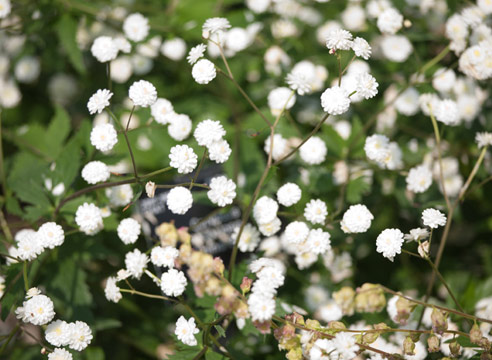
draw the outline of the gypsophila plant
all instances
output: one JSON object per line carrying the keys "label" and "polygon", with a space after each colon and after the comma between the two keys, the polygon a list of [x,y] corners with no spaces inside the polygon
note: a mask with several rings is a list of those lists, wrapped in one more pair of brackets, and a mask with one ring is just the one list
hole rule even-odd
{"label": "gypsophila plant", "polygon": [[21,360],[146,359],[287,359],[291,360],[408,359],[492,359],[492,161],[490,150],[492,143],[492,1],[488,0],[174,0],[162,1],[0,0],[0,225],[1,231],[0,262],[0,358]]}

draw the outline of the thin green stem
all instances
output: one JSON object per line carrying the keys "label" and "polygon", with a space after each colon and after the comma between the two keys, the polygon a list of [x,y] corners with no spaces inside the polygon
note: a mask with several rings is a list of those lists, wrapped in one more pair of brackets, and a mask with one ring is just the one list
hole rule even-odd
{"label": "thin green stem", "polygon": [[4,165],[3,142],[2,144],[2,112],[0,109],[0,180],[2,183],[3,196],[4,196],[6,202],[8,198],[8,190],[7,186],[5,170]]}
{"label": "thin green stem", "polygon": [[28,273],[28,262],[26,261],[24,261],[23,266],[23,276],[25,291],[27,292],[29,290]]}
{"label": "thin green stem", "polygon": [[11,232],[7,222],[4,216],[4,214],[0,207],[0,225],[5,236],[9,243],[13,243],[14,241],[14,239]]}
{"label": "thin green stem", "polygon": [[174,299],[160,295],[150,294],[142,292],[133,289],[129,289],[119,288],[120,292],[128,293],[133,295],[137,295],[149,298],[164,300],[177,303],[175,302],[178,302]]}
{"label": "thin green stem", "polygon": [[8,337],[4,343],[3,344],[0,350],[0,355],[2,355],[6,349],[8,345],[12,339],[19,330],[20,329],[20,325],[18,323],[13,330],[10,333]]}
{"label": "thin green stem", "polygon": [[478,159],[473,168],[466,182],[460,191],[458,198],[460,200],[464,197],[466,192],[474,178],[485,156],[488,147],[486,146],[482,148],[482,149]]}
{"label": "thin green stem", "polygon": [[439,130],[436,118],[433,114],[433,110],[431,106],[429,106],[430,110],[430,115],[434,131],[435,136],[438,155],[440,178],[440,179],[442,190],[446,203],[448,211],[449,211],[451,204],[445,188],[444,176],[444,172],[443,168],[442,159],[441,145],[440,136]]}
{"label": "thin green stem", "polygon": [[204,152],[197,169],[195,173],[195,175],[191,182],[189,186],[189,190],[191,190],[193,187],[198,177],[207,156],[207,148],[205,148]]}

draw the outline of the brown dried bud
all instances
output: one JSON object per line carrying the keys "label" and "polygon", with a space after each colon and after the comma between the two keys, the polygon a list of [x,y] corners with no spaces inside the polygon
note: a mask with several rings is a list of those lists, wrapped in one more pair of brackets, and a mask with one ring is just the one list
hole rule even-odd
{"label": "brown dried bud", "polygon": [[304,324],[304,317],[296,312],[292,312],[294,313],[285,316],[285,319],[295,324],[305,325]]}
{"label": "brown dried bud", "polygon": [[411,313],[415,308],[416,304],[402,297],[399,297],[396,303],[397,313],[395,320],[401,324],[402,325],[406,325]]}
{"label": "brown dried bud", "polygon": [[444,313],[436,308],[434,308],[431,314],[432,327],[434,332],[441,335],[448,328],[447,317]]}
{"label": "brown dried bud", "polygon": [[409,355],[414,355],[415,353],[415,344],[413,341],[411,337],[407,336],[404,341],[403,344],[403,350],[404,354]]}
{"label": "brown dried bud", "polygon": [[386,299],[383,291],[379,285],[369,283],[365,283],[361,287],[357,289],[357,294],[355,297],[355,310],[358,312],[378,312],[382,310],[386,305]]}
{"label": "brown dried bud", "polygon": [[225,267],[223,261],[220,257],[216,257],[213,259],[214,273],[220,276],[223,276],[224,271]]}
{"label": "brown dried bud", "polygon": [[243,277],[240,287],[242,291],[243,295],[249,292],[251,288],[253,280],[245,276],[246,277]]}
{"label": "brown dried bud", "polygon": [[160,240],[162,246],[176,246],[176,245],[178,238],[178,234],[176,228],[173,223],[161,223],[155,230],[156,233]]}
{"label": "brown dried bud", "polygon": [[369,332],[371,333],[367,333],[363,334],[362,338],[362,342],[366,344],[370,344],[377,340],[380,334],[379,332]]}
{"label": "brown dried bud", "polygon": [[429,247],[430,245],[428,241],[423,241],[425,242],[420,243],[418,247],[418,252],[421,257],[425,259],[427,259],[429,255]]}
{"label": "brown dried bud", "polygon": [[438,337],[434,335],[432,335],[427,339],[428,347],[428,351],[431,353],[440,351],[440,341]]}
{"label": "brown dried bud", "polygon": [[351,287],[345,286],[338,291],[333,293],[333,298],[337,304],[341,307],[344,315],[353,315],[354,311],[354,303],[355,291]]}
{"label": "brown dried bud", "polygon": [[342,322],[336,321],[331,321],[328,323],[328,327],[331,329],[336,329],[345,330],[346,328],[346,327]]}
{"label": "brown dried bud", "polygon": [[260,322],[258,321],[254,321],[253,324],[262,334],[269,334],[271,331],[271,321],[267,320],[269,321]]}
{"label": "brown dried bud", "polygon": [[148,181],[145,186],[146,193],[149,198],[153,198],[155,194],[156,186],[156,185],[154,182],[150,181]]}
{"label": "brown dried bud", "polygon": [[382,322],[382,323],[375,324],[373,325],[374,329],[380,330],[389,329],[391,328],[387,325],[388,324]]}
{"label": "brown dried bud", "polygon": [[454,341],[450,343],[449,346],[451,352],[454,357],[458,357],[459,356],[461,351],[461,347],[459,343],[456,341]]}
{"label": "brown dried bud", "polygon": [[478,324],[475,323],[470,331],[469,336],[470,334],[470,341],[475,344],[479,344],[481,341],[483,335],[478,325]]}
{"label": "brown dried bud", "polygon": [[306,323],[306,327],[309,329],[315,330],[320,328],[321,326],[319,322],[320,321],[309,319],[304,323]]}
{"label": "brown dried bud", "polygon": [[492,360],[492,356],[491,354],[487,352],[483,352],[480,357],[480,360]]}

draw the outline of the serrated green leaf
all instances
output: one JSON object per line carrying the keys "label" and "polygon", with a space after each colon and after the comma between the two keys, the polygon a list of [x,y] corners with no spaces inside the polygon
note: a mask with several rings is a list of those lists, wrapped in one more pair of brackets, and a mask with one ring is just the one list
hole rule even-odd
{"label": "serrated green leaf", "polygon": [[361,177],[351,180],[347,186],[346,196],[347,202],[352,203],[357,203],[361,201],[363,195],[369,191],[370,186],[363,175]]}
{"label": "serrated green leaf", "polygon": [[76,42],[77,22],[70,14],[66,13],[62,15],[56,26],[56,28],[59,40],[67,55],[70,61],[76,70],[81,74],[85,74],[86,70],[82,54]]}
{"label": "serrated green leaf", "polygon": [[71,122],[68,114],[61,106],[56,106],[55,110],[55,114],[52,119],[48,127],[45,132],[44,138],[45,142],[43,147],[48,155],[55,158],[60,154],[63,145],[70,131]]}

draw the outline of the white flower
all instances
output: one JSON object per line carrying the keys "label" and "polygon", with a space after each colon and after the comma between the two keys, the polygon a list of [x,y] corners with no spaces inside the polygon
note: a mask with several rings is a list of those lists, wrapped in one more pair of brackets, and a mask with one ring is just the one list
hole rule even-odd
{"label": "white flower", "polygon": [[[16,79],[22,83],[32,83],[39,77],[40,71],[40,63],[39,59],[33,56],[23,56],[17,63],[14,70]],[[1,3],[0,6],[1,9]]]}
{"label": "white flower", "polygon": [[194,335],[200,333],[195,324],[195,320],[192,316],[188,321],[182,315],[176,322],[175,334],[180,341],[187,345],[192,346],[197,345],[197,341]]}
{"label": "white flower", "polygon": [[[274,134],[273,139],[273,143],[272,156],[273,160],[278,160],[286,156],[289,149],[288,141],[279,134]],[[264,151],[268,154],[270,153],[272,140],[271,136],[266,138],[264,145]]]}
{"label": "white flower", "polygon": [[398,10],[390,7],[382,12],[378,17],[377,21],[377,25],[380,31],[385,34],[393,35],[399,30],[400,30],[403,24],[403,17]]}
{"label": "white flower", "polygon": [[309,351],[309,359],[314,360],[328,360],[332,358],[329,354],[333,353],[333,359],[337,359],[338,355],[335,349],[332,341],[327,339],[317,339],[313,344],[313,345]]}
{"label": "white flower", "polygon": [[153,84],[144,80],[140,80],[135,82],[130,86],[129,91],[129,98],[133,101],[134,105],[144,107],[148,107],[154,104],[157,100],[157,93],[156,89]]}
{"label": "white flower", "polygon": [[360,73],[356,78],[356,83],[357,81],[356,88],[357,94],[358,94],[366,99],[369,99],[373,97],[378,93],[377,89],[379,85],[374,77],[368,73]]}
{"label": "white flower", "polygon": [[394,260],[394,256],[401,253],[401,248],[404,240],[403,238],[404,234],[398,229],[384,229],[377,238],[376,242],[377,248],[377,252],[382,253],[382,255],[392,261]]}
{"label": "white flower", "polygon": [[193,134],[198,144],[202,146],[210,146],[213,142],[221,140],[226,133],[223,127],[219,121],[215,121],[208,119],[200,122],[197,126]]}
{"label": "white flower", "polygon": [[359,348],[356,344],[356,340],[352,334],[344,332],[338,332],[332,340],[332,344],[338,354],[334,357],[341,359],[352,359],[356,357]]}
{"label": "white flower", "polygon": [[475,140],[477,143],[479,148],[490,146],[492,145],[492,133],[488,132],[479,132],[481,133],[476,133]]}
{"label": "white flower", "polygon": [[185,140],[189,135],[192,129],[192,122],[188,115],[182,114],[173,114],[169,120],[168,133],[174,140],[179,141]]}
{"label": "white flower", "polygon": [[477,0],[477,4],[481,11],[488,15],[492,14],[492,1],[488,0]]}
{"label": "white flower", "polygon": [[166,40],[163,42],[160,50],[163,55],[170,59],[174,61],[178,61],[184,58],[186,51],[186,44],[184,40],[180,38],[173,38],[175,39]]}
{"label": "white flower", "polygon": [[236,184],[232,180],[228,179],[224,176],[219,176],[211,179],[210,184],[210,190],[206,193],[211,202],[221,207],[231,204],[236,196]]}
{"label": "white flower", "polygon": [[433,110],[437,108],[438,104],[440,101],[439,97],[434,93],[424,93],[419,96],[419,104],[422,111],[425,115],[430,116],[430,115]]}
{"label": "white flower", "polygon": [[384,135],[374,134],[374,135],[367,137],[365,143],[364,148],[366,155],[369,159],[383,164],[390,158],[391,154],[389,148],[389,139]]}
{"label": "white flower", "polygon": [[399,35],[385,35],[380,43],[381,49],[383,54],[388,60],[401,63],[407,60],[407,59],[413,50],[413,46],[407,37]]}
{"label": "white flower", "polygon": [[429,232],[427,229],[423,228],[415,228],[410,230],[409,234],[405,234],[404,239],[408,241],[406,242],[414,241],[418,242],[419,241],[425,239],[429,236]]}
{"label": "white flower", "polygon": [[283,111],[292,108],[296,101],[296,96],[294,95],[292,90],[286,87],[279,87],[270,91],[267,98],[269,107],[272,115],[277,116]]}
{"label": "white flower", "polygon": [[98,89],[90,98],[87,105],[90,114],[101,113],[104,108],[108,106],[109,106],[110,102],[109,101],[113,95],[114,94],[110,91],[106,89]]}
{"label": "white flower", "polygon": [[115,277],[109,277],[106,281],[105,289],[104,290],[106,299],[115,303],[119,302],[120,299],[121,301],[122,295],[119,288],[116,284],[117,280]]}
{"label": "white flower", "polygon": [[200,58],[202,58],[207,47],[205,44],[199,44],[191,49],[188,54],[187,59],[188,63],[191,65],[195,64]]}
{"label": "white flower", "polygon": [[65,321],[57,320],[50,323],[47,327],[45,331],[45,338],[51,345],[56,346],[65,346],[69,344],[70,340],[70,329],[68,325]]}
{"label": "white flower", "polygon": [[281,226],[281,221],[277,216],[275,219],[268,223],[264,223],[259,225],[259,229],[261,233],[265,236],[271,236],[278,232],[280,230]]}
{"label": "white flower", "polygon": [[267,267],[272,267],[276,268],[283,273],[285,273],[286,269],[284,264],[280,260],[271,258],[269,258],[263,257],[253,261],[249,264],[249,270],[253,273],[257,273],[263,269]]}
{"label": "white flower", "polygon": [[118,48],[116,44],[111,37],[107,36],[100,36],[95,39],[91,48],[91,53],[99,62],[104,63],[115,59],[118,52]]}
{"label": "white flower", "polygon": [[196,62],[193,66],[192,71],[192,76],[198,84],[207,84],[213,80],[216,76],[216,72],[215,65],[210,61],[206,59],[201,59]]}
{"label": "white flower", "polygon": [[458,107],[455,101],[448,99],[438,102],[437,107],[434,114],[437,120],[447,125],[452,126],[457,125],[460,121],[460,117]]}
{"label": "white flower", "polygon": [[311,252],[315,254],[322,254],[326,253],[330,248],[331,250],[330,233],[326,232],[321,229],[311,229],[306,240],[306,251]]}
{"label": "white flower", "polygon": [[[254,250],[257,246],[260,240],[260,235],[257,229],[252,225],[248,223],[244,226],[239,242],[238,247],[241,252],[249,252]],[[240,227],[236,227],[233,232],[231,236],[232,242],[235,242],[239,234]]]}
{"label": "white flower", "polygon": [[328,36],[326,40],[326,45],[328,49],[333,50],[349,50],[352,45],[352,35],[349,31],[341,29],[336,29],[331,31]]}
{"label": "white flower", "polygon": [[90,140],[92,145],[97,149],[104,152],[110,151],[118,141],[117,137],[117,133],[113,125],[108,123],[103,123],[105,124],[100,124],[95,126],[92,130],[90,136]]}
{"label": "white flower", "polygon": [[426,191],[430,187],[432,183],[432,173],[429,168],[425,165],[420,165],[410,169],[407,178],[406,176],[407,189],[416,193],[422,193]]}
{"label": "white flower", "polygon": [[192,206],[193,202],[193,198],[191,193],[186,187],[179,186],[170,190],[167,196],[167,200],[166,202],[167,206],[171,212],[175,214],[182,215],[186,213]]}
{"label": "white flower", "polygon": [[207,147],[209,153],[208,155],[210,160],[214,161],[217,163],[223,163],[228,160],[232,152],[232,151],[229,144],[226,140],[220,139],[222,140],[215,141],[213,142],[209,145]]}
{"label": "white flower", "polygon": [[121,221],[118,226],[117,229],[118,236],[122,241],[126,245],[135,243],[137,240],[141,232],[141,227],[140,223],[136,220],[132,218],[126,218]]}
{"label": "white flower", "polygon": [[302,192],[298,185],[293,183],[286,183],[278,189],[277,194],[277,199],[280,204],[284,206],[288,207],[298,202],[301,198]]}
{"label": "white flower", "polygon": [[361,57],[366,60],[370,58],[372,50],[370,45],[369,44],[365,39],[358,37],[356,37],[353,42],[352,47],[352,49],[357,57]]}
{"label": "white flower", "polygon": [[82,170],[81,174],[83,179],[89,184],[95,184],[101,182],[107,181],[110,177],[110,171],[108,166],[104,163],[100,161],[92,161],[87,163]]}
{"label": "white flower", "polygon": [[292,243],[302,243],[307,238],[309,233],[309,229],[305,222],[298,221],[294,221],[289,224],[285,229],[285,235],[287,242]]}
{"label": "white flower", "polygon": [[173,106],[169,100],[162,98],[158,98],[155,103],[151,105],[151,114],[158,123],[164,125],[168,124],[170,121],[171,115],[174,114],[174,110]]}
{"label": "white flower", "polygon": [[197,164],[197,156],[194,152],[192,148],[186,145],[177,145],[171,148],[169,156],[170,160],[170,166],[177,169],[178,173],[183,174],[188,174],[192,172],[196,168]]}
{"label": "white flower", "polygon": [[456,80],[456,74],[452,69],[440,68],[434,73],[432,83],[433,87],[438,91],[442,93],[446,93],[452,90]]}
{"label": "white flower", "polygon": [[171,269],[161,275],[161,289],[165,295],[170,296],[178,296],[182,295],[185,290],[187,284],[187,280],[183,272],[175,269]]}
{"label": "white flower", "polygon": [[123,30],[127,38],[135,42],[139,42],[145,39],[149,32],[149,28],[148,19],[143,16],[142,14],[138,13],[133,13],[128,16],[125,20],[123,24]]}
{"label": "white flower", "polygon": [[278,203],[274,200],[266,196],[262,196],[261,198],[257,200],[254,206],[253,211],[253,216],[258,224],[262,224],[269,223],[274,220],[277,215],[278,207]]}
{"label": "white flower", "polygon": [[169,246],[164,247],[158,246],[152,249],[150,258],[152,263],[157,266],[164,266],[170,268],[174,268],[175,263],[175,259],[179,257],[179,250],[173,247]]}
{"label": "white flower", "polygon": [[327,149],[325,142],[320,138],[316,136],[312,136],[301,146],[299,150],[299,154],[302,160],[308,164],[313,165],[317,165],[322,163],[326,159]]}
{"label": "white flower", "polygon": [[341,226],[342,230],[346,233],[364,233],[369,229],[374,218],[372,214],[365,205],[358,204],[350,206],[348,210],[344,213],[343,218],[341,222]]}
{"label": "white flower", "polygon": [[90,343],[93,337],[90,327],[86,323],[82,321],[77,321],[69,324],[71,336],[71,339],[69,344],[69,348],[77,351],[81,351],[85,349]]}
{"label": "white flower", "polygon": [[340,115],[344,113],[349,109],[350,105],[350,99],[345,89],[338,86],[334,86],[326,89],[321,96],[321,104],[324,111],[331,115]]}
{"label": "white flower", "polygon": [[423,224],[430,227],[431,228],[437,228],[440,226],[444,226],[446,223],[446,217],[443,213],[438,210],[431,208],[427,209],[425,209],[422,213],[422,218]]}
{"label": "white flower", "polygon": [[40,254],[44,251],[44,247],[35,231],[26,229],[18,232],[15,237],[17,247],[12,247],[8,249],[16,249],[11,251],[19,258],[22,260],[26,260],[29,261],[33,260]]}
{"label": "white flower", "polygon": [[311,86],[309,83],[308,79],[302,74],[297,72],[293,72],[293,71],[288,74],[286,78],[286,82],[292,90],[295,90],[301,96],[310,92],[311,92]]}
{"label": "white flower", "polygon": [[91,203],[85,203],[78,207],[75,216],[75,222],[79,227],[81,231],[88,235],[93,235],[100,231],[103,227],[103,223],[101,211],[97,206]]}
{"label": "white flower", "polygon": [[25,301],[24,300],[22,307],[16,309],[16,316],[24,322],[33,324],[34,325],[43,325],[48,323],[55,317],[54,307],[53,303],[51,299],[45,295],[36,295]]}
{"label": "white flower", "polygon": [[72,360],[73,358],[71,353],[66,350],[62,348],[55,348],[52,352],[48,354],[48,360]]}
{"label": "white flower", "polygon": [[313,224],[324,224],[326,217],[328,213],[326,203],[319,199],[313,199],[306,204],[304,211],[304,217]]}
{"label": "white flower", "polygon": [[204,38],[208,38],[213,34],[219,32],[221,32],[231,27],[230,23],[227,19],[218,17],[213,17],[215,18],[211,18],[207,19],[203,25],[202,30],[202,35]]}
{"label": "white flower", "polygon": [[248,299],[248,309],[250,314],[253,321],[258,321],[263,322],[271,319],[275,312],[275,300],[271,297],[266,296],[259,293],[252,293]]}
{"label": "white flower", "polygon": [[0,19],[4,19],[10,14],[11,10],[11,5],[10,0],[1,0],[0,3]]}
{"label": "white flower", "polygon": [[420,95],[418,91],[414,87],[410,87],[399,95],[394,104],[396,109],[401,113],[407,116],[411,116],[415,115],[418,111],[419,107],[419,99]]}
{"label": "white flower", "polygon": [[127,184],[117,186],[110,188],[106,189],[106,195],[109,199],[111,205],[116,206],[124,206],[128,205],[132,201],[133,195],[133,191],[131,185]]}
{"label": "white flower", "polygon": [[132,252],[128,252],[125,257],[125,263],[126,269],[130,274],[133,277],[137,279],[141,279],[140,278],[147,266],[149,259],[146,254],[142,253],[138,249],[134,249]]}
{"label": "white flower", "polygon": [[44,248],[54,249],[54,248],[63,244],[65,237],[64,232],[62,227],[54,222],[47,222],[42,225],[38,230],[37,235],[39,240],[41,244]]}
{"label": "white flower", "polygon": [[128,56],[121,56],[110,62],[111,75],[111,79],[117,83],[122,84],[126,82],[130,78],[133,73],[133,68],[131,60]]}
{"label": "white flower", "polygon": [[5,81],[0,79],[0,105],[5,108],[12,108],[17,106],[20,102],[22,98],[22,94],[19,89],[17,85],[14,81],[10,80]]}

